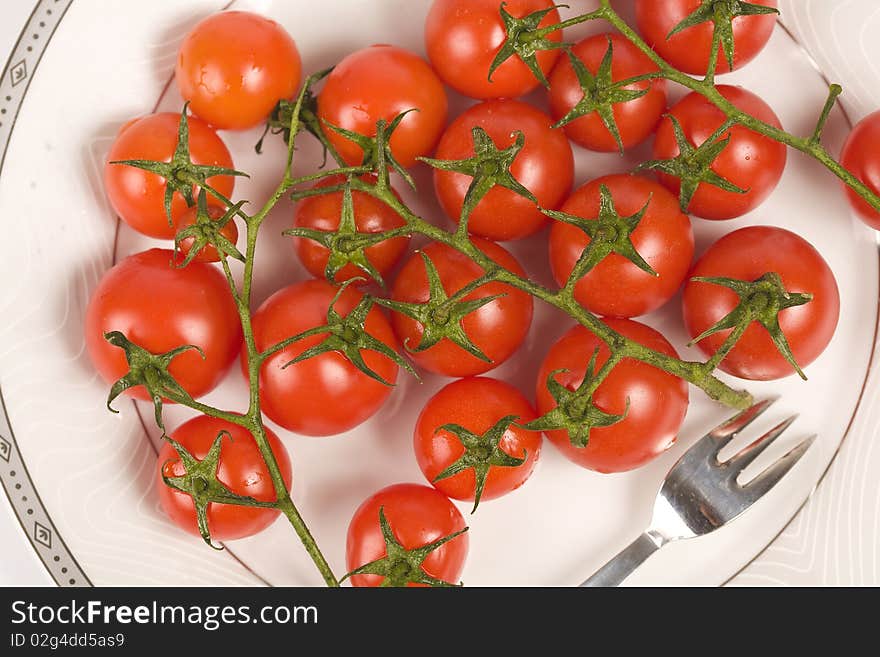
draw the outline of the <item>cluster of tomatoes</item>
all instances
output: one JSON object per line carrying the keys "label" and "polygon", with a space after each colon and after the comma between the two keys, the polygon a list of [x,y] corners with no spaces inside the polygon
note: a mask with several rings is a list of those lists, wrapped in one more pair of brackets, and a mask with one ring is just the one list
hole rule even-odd
{"label": "cluster of tomatoes", "polygon": [[[574,298],[619,334],[673,357],[676,350],[659,332],[632,319],[665,305],[683,285],[685,326],[709,357],[725,347],[721,369],[747,379],[771,379],[789,375],[814,360],[828,343],[836,325],[839,301],[833,274],[817,251],[799,236],[772,226],[737,229],[711,246],[695,265],[691,215],[711,220],[733,219],[757,207],[775,189],[786,162],[785,146],[739,125],[730,127],[721,111],[695,92],[668,108],[665,82],[649,76],[658,69],[637,47],[616,33],[589,37],[565,51],[544,48],[527,61],[518,54],[496,61],[512,25],[540,29],[561,22],[551,0],[434,0],[425,25],[427,60],[396,46],[378,45],[349,54],[329,73],[317,98],[317,116],[342,162],[359,166],[365,152],[352,133],[373,137],[379,120],[390,122],[409,109],[390,136],[390,151],[401,166],[410,167],[423,155],[452,163],[473,161],[482,152],[511,150],[510,184],[503,184],[504,170],[467,217],[472,242],[499,266],[524,277],[526,271],[498,241],[528,238],[550,225],[548,248],[554,278],[564,287],[592,241],[602,241],[605,251],[575,284]],[[325,178],[295,209],[294,228],[333,233],[347,214],[359,234],[388,233],[394,235],[365,249],[366,262],[332,262],[338,255],[320,240],[296,237],[296,252],[315,280],[293,283],[268,298],[251,316],[257,352],[327,323],[329,307],[340,318],[356,312],[367,335],[408,356],[425,371],[457,378],[428,401],[414,430],[415,456],[431,487],[410,484],[388,487],[363,503],[351,521],[347,556],[355,584],[456,582],[467,550],[464,519],[448,498],[484,501],[516,489],[528,478],[541,451],[542,433],[525,426],[554,412],[600,414],[586,440],[563,428],[545,434],[571,461],[595,471],[616,472],[640,466],[671,445],[685,416],[689,395],[684,381],[643,362],[625,358],[608,372],[585,407],[574,393],[600,371],[611,354],[606,344],[582,325],[574,327],[549,349],[536,380],[537,407],[505,381],[481,376],[513,355],[530,329],[533,299],[521,290],[497,281],[476,285],[484,269],[450,246],[432,242],[403,262],[409,240],[402,216],[372,195],[344,188],[345,176]],[[155,355],[189,344],[200,348],[175,355],[167,371],[195,399],[215,388],[238,356],[246,363],[237,308],[220,268],[218,249],[190,238],[179,240],[179,251],[154,249],[128,257],[105,274],[89,304],[86,329],[88,350],[102,377],[113,383],[130,371],[125,352],[103,338],[115,330]],[[279,101],[294,97],[302,78],[297,45],[278,23],[246,12],[224,12],[203,20],[186,36],[179,53],[175,79],[188,106],[188,157],[213,191],[206,209],[216,226],[214,244],[236,244],[235,212],[216,197],[233,197],[233,159],[215,130],[245,130],[264,123]],[[275,351],[261,365],[259,385],[263,414],[286,430],[308,435],[331,435],[354,427],[374,414],[391,394],[399,363],[377,349],[363,349],[361,368],[337,349],[304,358],[327,337],[318,332]],[[131,228],[167,240],[204,219],[192,199],[198,185],[113,161],[172,162],[179,154],[179,115],[159,113],[123,125],[108,156],[104,183],[114,210]],[[227,431],[216,477],[235,493],[270,502],[276,495],[259,451],[246,430],[223,420],[199,415],[170,434],[198,460],[206,457],[220,431]],[[711,19],[666,36],[702,4],[699,0],[636,0],[639,32],[662,57],[686,72],[705,73],[713,41]],[[652,137],[655,177],[613,174],[588,182],[573,191],[573,145],[602,152],[630,148]],[[212,504],[207,513],[212,536],[219,541],[252,535],[273,522],[277,509]],[[750,61],[767,42],[776,17],[760,13],[733,19],[734,69]],[[459,221],[474,176],[449,166],[434,169],[435,195],[451,220]],[[435,343],[416,309],[436,295],[450,296],[470,285],[447,320],[458,324]],[[780,123],[767,103],[742,87],[718,86],[725,99],[772,126]],[[162,506],[181,527],[197,532],[194,505],[189,496],[160,484]],[[364,304],[359,280],[367,271],[380,280],[397,272],[387,295],[392,313]],[[447,125],[447,86],[479,101]],[[159,476],[182,476],[186,468],[173,446],[166,445],[159,456]],[[551,115],[516,99],[536,89],[545,77]],[[266,430],[283,476],[290,486],[291,465],[280,439]],[[779,307],[788,294],[800,294],[805,302]],[[848,147],[849,167],[859,169],[859,153]],[[558,44],[563,36],[558,29],[543,37]],[[183,268],[178,259],[203,246]],[[742,324],[733,348],[724,341]],[[143,385],[127,392],[147,400]],[[625,88],[613,83],[641,75]],[[721,51],[719,73],[728,69]]]}

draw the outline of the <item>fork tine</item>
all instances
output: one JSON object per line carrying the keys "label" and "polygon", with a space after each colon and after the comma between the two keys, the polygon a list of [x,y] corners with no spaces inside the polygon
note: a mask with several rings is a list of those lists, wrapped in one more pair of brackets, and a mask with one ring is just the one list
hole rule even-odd
{"label": "fork tine", "polygon": [[805,439],[795,447],[743,487],[744,491],[748,493],[753,501],[762,496],[776,485],[782,478],[801,458],[808,450],[816,439],[816,434]]}
{"label": "fork tine", "polygon": [[707,437],[714,441],[716,449],[716,454],[725,446],[741,431],[768,409],[779,397],[772,397],[757,402],[747,409],[741,412],[710,431]]}
{"label": "fork tine", "polygon": [[774,442],[796,419],[798,415],[793,415],[785,420],[741,450],[726,462],[726,464],[740,471],[744,469],[763,453],[766,449],[770,447]]}

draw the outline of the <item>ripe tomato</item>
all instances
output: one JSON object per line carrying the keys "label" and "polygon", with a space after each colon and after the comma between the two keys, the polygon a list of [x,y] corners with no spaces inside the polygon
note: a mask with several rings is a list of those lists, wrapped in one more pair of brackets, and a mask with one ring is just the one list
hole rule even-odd
{"label": "ripe tomato", "polygon": [[[376,45],[351,53],[341,61],[327,78],[325,85],[318,97],[318,116],[323,122],[371,137],[376,134],[376,123],[381,119],[391,122],[398,114],[413,109],[402,121],[392,136],[390,142],[392,153],[404,168],[412,166],[418,156],[430,155],[436,145],[445,125],[448,105],[445,89],[434,72],[423,59],[405,49],[388,45]],[[327,137],[348,164],[357,165],[363,160],[362,148],[342,135],[327,128]]]}
{"label": "ripe tomato", "polygon": [[[176,231],[169,223],[164,207],[165,181],[161,176],[130,166],[109,163],[113,161],[137,159],[166,162],[171,160],[177,146],[180,115],[175,113],[157,113],[129,122],[120,131],[110,149],[104,169],[104,184],[110,202],[117,215],[131,227],[148,236],[163,239],[173,239]],[[196,117],[188,117],[190,155],[195,164],[233,168],[233,162],[225,145],[209,125]],[[217,176],[208,179],[208,184],[228,198],[232,195],[235,179],[230,176]],[[179,193],[175,193],[172,202],[172,217],[182,214],[187,204]]]}
{"label": "ripe tomato", "polygon": [[[633,317],[653,311],[667,302],[679,289],[691,265],[694,251],[694,240],[690,219],[681,212],[677,199],[658,183],[637,176],[618,174],[597,179],[579,188],[562,206],[561,211],[594,221],[599,214],[601,185],[606,186],[612,196],[617,213],[622,217],[634,215],[647,205],[647,211],[629,237],[636,251],[658,275],[654,276],[641,269],[623,255],[611,253],[576,283],[575,298],[582,305],[595,314],[619,317]],[[549,244],[550,261],[555,280],[562,287],[568,280],[578,260],[591,241],[587,233],[572,225],[556,220],[551,230]]]}
{"label": "ripe tomato", "polygon": [[[488,363],[467,352],[446,338],[424,351],[409,352],[409,356],[422,368],[441,375],[458,377],[471,376],[489,371],[509,358],[522,343],[530,327],[533,313],[533,298],[526,293],[501,283],[493,282],[481,286],[466,296],[465,301],[501,294],[505,295],[466,315],[461,323],[465,334],[492,362]],[[450,296],[482,275],[484,271],[468,257],[441,243],[431,243],[422,249],[436,267],[445,292]],[[430,298],[425,262],[419,254],[415,254],[402,267],[392,289],[392,300],[422,304]],[[402,344],[413,349],[420,344],[424,330],[422,325],[414,319],[395,311],[392,318],[395,333]],[[473,243],[499,265],[519,275],[525,275],[522,267],[510,253],[493,242],[476,238]]]}
{"label": "ripe tomato", "polygon": [[[217,472],[217,479],[237,495],[248,496],[264,502],[275,501],[276,495],[270,474],[252,434],[244,428],[221,419],[202,415],[185,422],[170,435],[198,460],[205,459],[219,433],[224,430],[231,435],[222,439],[219,466]],[[224,541],[252,536],[267,528],[278,518],[279,511],[275,509],[250,507],[226,504],[210,503],[207,510],[208,526],[213,540]],[[199,536],[196,512],[191,496],[171,488],[164,483],[161,475],[171,478],[186,475],[186,469],[172,445],[165,442],[158,455],[157,480],[160,502],[164,511],[179,527],[192,534]],[[291,463],[286,449],[275,434],[266,427],[267,438],[277,461],[284,480],[289,489],[292,481]]]}
{"label": "ripe tomato", "polygon": [[[520,465],[501,466],[490,463],[479,500],[495,499],[518,488],[530,477],[539,456],[542,440],[541,432],[525,430],[519,426],[535,419],[535,412],[530,402],[515,388],[506,382],[484,377],[459,379],[445,386],[428,401],[418,418],[414,433],[414,446],[416,459],[424,475],[439,491],[452,498],[466,500],[475,500],[476,470],[472,467],[446,478],[436,479],[438,475],[461,458],[467,451],[459,436],[441,426],[455,423],[477,436],[483,436],[505,417],[516,416],[516,423],[502,430],[497,446],[504,454],[525,461]],[[492,456],[493,447],[479,445],[471,453],[486,460]]]}
{"label": "ripe tomato", "polygon": [[[707,219],[720,220],[738,217],[760,205],[776,187],[783,173],[787,157],[786,146],[737,124],[721,136],[731,135],[730,141],[711,166],[711,170],[723,178],[747,191],[742,194],[726,191],[714,185],[700,183],[688,209],[691,214]],[[699,94],[691,92],[672,108],[669,113],[677,118],[689,142],[698,147],[718,129],[727,118],[722,112]],[[781,129],[780,121],[771,108],[756,95],[740,87],[721,85],[716,88],[731,103],[759,119]],[[659,125],[653,151],[655,159],[672,158],[680,154],[670,119],[664,118]],[[679,193],[680,179],[659,173],[659,180],[675,194]]]}
{"label": "ripe tomato", "polygon": [[[379,514],[382,509],[396,541],[406,550],[417,549],[464,529],[466,525],[461,513],[443,494],[432,488],[415,484],[396,484],[382,489],[363,502],[355,512],[348,529],[346,544],[346,561],[349,571],[387,556],[386,544],[381,531]],[[465,533],[440,546],[428,554],[420,568],[429,576],[453,584],[458,583],[468,551],[469,541]],[[384,578],[377,575],[356,575],[351,578],[353,586],[380,586]]]}
{"label": "ripe tomato", "polygon": [[[173,218],[175,232],[176,234],[196,223],[197,213],[197,207],[193,206],[184,210],[182,214]],[[215,246],[208,244],[200,250],[194,258],[195,262],[217,262],[221,259]],[[221,235],[235,245],[238,239],[239,232],[234,219],[227,222],[220,231]],[[219,205],[208,203],[208,216],[217,221],[225,215],[226,209]],[[185,258],[194,246],[195,238],[189,237],[180,241],[179,247],[181,253]]]}
{"label": "ripe tomato", "polygon": [[[669,33],[683,20],[702,5],[703,0],[635,0],[636,20],[638,29],[647,42],[663,59],[684,72],[696,75],[706,74],[708,66],[713,37],[714,21],[707,21],[685,29],[668,39]],[[766,45],[776,24],[776,14],[737,16],[732,21],[734,44],[733,63],[735,71],[753,59]],[[725,73],[730,70],[722,48],[719,46],[717,73]],[[777,8],[777,0],[749,0],[754,4]]]}
{"label": "ripe tomato", "polygon": [[[358,369],[341,352],[331,351],[306,359],[288,367],[283,367],[306,350],[321,343],[328,335],[320,334],[302,339],[271,356],[262,364],[259,383],[263,410],[267,417],[288,430],[307,435],[322,436],[337,434],[357,426],[375,413],[390,395],[392,388],[373,379]],[[325,325],[327,321],[327,312],[338,289],[325,281],[309,280],[283,288],[267,299],[253,316],[253,329],[257,349],[261,351],[309,329]],[[377,307],[369,311],[365,325],[369,334],[393,348],[396,344],[390,324]],[[371,350],[361,352],[368,367],[392,384],[397,380],[398,366],[386,356]],[[335,310],[343,316],[347,315],[364,296],[349,286],[334,305]],[[242,352],[242,367],[246,366],[246,354]]]}
{"label": "ripe tomato", "polygon": [[[499,8],[500,0],[435,0],[427,16],[425,27],[425,38],[427,53],[433,67],[443,81],[461,94],[479,99],[523,96],[539,86],[539,81],[517,54],[509,58],[495,70],[490,81],[489,69],[507,37],[505,26]],[[530,14],[553,7],[553,0],[508,0],[503,7],[514,18],[522,18]],[[536,55],[538,64],[546,77],[558,58],[560,50],[540,50]],[[538,24],[543,28],[560,22],[559,12],[554,8]],[[561,30],[547,35],[551,41],[562,42]]]}
{"label": "ripe tomato", "polygon": [[[846,141],[841,154],[841,163],[876,194],[880,194],[880,161],[877,154],[880,149],[880,110],[863,118],[853,129]],[[845,186],[848,199],[859,217],[870,227],[880,231],[880,214],[869,205],[850,188]]]}
{"label": "ripe tomato", "polygon": [[[721,277],[752,281],[769,272],[778,273],[787,292],[812,294],[814,299],[806,304],[782,310],[779,314],[779,324],[797,362],[802,369],[819,356],[831,340],[839,317],[839,293],[834,276],[824,259],[807,241],[793,233],[777,227],[753,226],[734,231],[715,242],[698,261],[691,273],[691,277]],[[772,380],[793,374],[794,368],[779,352],[766,329],[753,322],[719,366],[722,370],[739,377],[754,380]],[[723,286],[690,280],[685,286],[683,301],[685,325],[690,336],[696,337],[714,325],[737,306],[740,298],[731,290]],[[697,344],[706,355],[713,355],[732,331],[727,330],[709,336]]]}
{"label": "ripe tomato", "polygon": [[[593,395],[593,402],[598,409],[612,415],[627,414],[621,421],[606,427],[594,428],[590,431],[588,444],[583,448],[572,445],[568,431],[562,429],[545,432],[549,439],[570,460],[585,468],[605,473],[628,471],[647,463],[672,445],[683,422],[688,405],[688,390],[685,381],[648,364],[632,359],[625,359],[615,366]],[[598,347],[596,370],[601,368],[610,353],[605,344],[585,327],[578,325],[571,329],[554,344],[542,363],[536,384],[538,413],[545,414],[556,407],[556,402],[548,390],[547,381],[553,371],[562,370],[554,375],[556,381],[573,391],[582,383],[589,362]],[[677,357],[675,349],[659,332],[643,324],[628,319],[605,319],[605,323],[617,332],[658,352]]]}
{"label": "ripe tomato", "polygon": [[246,11],[225,11],[210,16],[201,21],[186,35],[179,50],[175,74],[178,89],[195,114],[219,129],[241,130],[253,127],[265,121],[279,100],[292,98],[300,85],[302,71],[301,59],[295,43],[283,27],[273,20]]}
{"label": "ripe tomato", "polygon": [[[473,127],[483,128],[499,149],[506,149],[515,143],[517,131],[522,131],[526,143],[513,162],[510,173],[537,198],[541,208],[556,209],[570,191],[573,179],[574,161],[571,147],[562,130],[552,128],[550,116],[518,100],[488,100],[470,108],[458,117],[446,130],[437,149],[436,158],[442,160],[459,160],[474,157]],[[548,219],[533,202],[508,189],[496,186],[487,193],[471,214],[468,223],[469,233],[501,241],[521,238],[533,234],[546,225]],[[458,223],[465,196],[473,178],[464,174],[434,169],[434,184],[438,199],[447,215]]]}
{"label": "ripe tomato", "polygon": [[[308,197],[297,204],[293,226],[331,232],[338,230],[343,208],[343,191]],[[386,204],[363,192],[353,191],[352,196],[357,233],[380,233],[389,231],[404,225],[404,220]],[[367,259],[384,278],[400,259],[409,244],[409,236],[403,236],[383,241],[364,250]],[[303,238],[294,238],[294,243],[299,259],[312,276],[323,279],[330,253],[328,249],[314,240]],[[350,262],[336,273],[335,281],[340,283],[355,277],[369,278],[368,274]],[[344,176],[334,176],[321,181],[314,188],[334,186],[344,182]]]}
{"label": "ripe tomato", "polygon": [[[86,310],[85,341],[92,362],[105,381],[112,384],[129,371],[124,351],[103,339],[106,332],[120,331],[130,340],[152,353],[159,354],[184,345],[198,345],[205,354],[204,361],[197,351],[190,350],[175,357],[168,369],[172,377],[193,397],[199,397],[211,391],[221,380],[233,361],[241,345],[242,333],[236,308],[224,276],[212,265],[195,262],[181,269],[172,266],[173,251],[152,249],[128,257],[106,272],[93,293]],[[150,399],[143,385],[127,389],[126,394],[142,400]]]}
{"label": "ripe tomato", "polygon": [[[666,108],[666,80],[641,81],[627,86],[627,90],[649,90],[644,96],[630,101],[615,103],[611,111],[625,149],[640,144],[652,134]],[[613,49],[610,79],[614,82],[657,71],[657,66],[625,38],[616,34],[600,34],[582,40],[572,48],[572,52],[594,76],[598,71],[611,41]],[[552,117],[557,121],[566,116],[585,96],[569,58],[564,57],[554,69],[550,79],[549,98]],[[590,150],[609,152],[618,151],[618,145],[611,132],[607,129],[598,113],[594,111],[562,127],[569,139]]]}

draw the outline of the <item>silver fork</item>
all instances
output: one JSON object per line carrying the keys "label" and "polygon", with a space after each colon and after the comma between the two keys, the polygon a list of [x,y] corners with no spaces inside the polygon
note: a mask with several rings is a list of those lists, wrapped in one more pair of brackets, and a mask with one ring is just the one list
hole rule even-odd
{"label": "silver fork", "polygon": [[804,455],[815,439],[815,434],[804,440],[745,485],[737,483],[737,476],[778,438],[797,417],[789,417],[726,461],[720,462],[718,456],[720,451],[747,426],[765,411],[775,400],[769,399],[757,403],[715,428],[685,452],[668,473],[656,499],[651,526],[626,548],[584,582],[581,586],[617,586],[651,555],[669,542],[708,534],[736,518],[772,488]]}

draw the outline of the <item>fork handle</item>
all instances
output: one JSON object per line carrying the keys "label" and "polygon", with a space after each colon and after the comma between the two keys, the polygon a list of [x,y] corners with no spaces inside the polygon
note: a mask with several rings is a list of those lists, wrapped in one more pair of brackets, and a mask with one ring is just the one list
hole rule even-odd
{"label": "fork handle", "polygon": [[581,587],[605,587],[618,586],[639,566],[663,545],[665,541],[659,536],[650,532],[644,532],[631,543],[585,581],[581,585]]}

